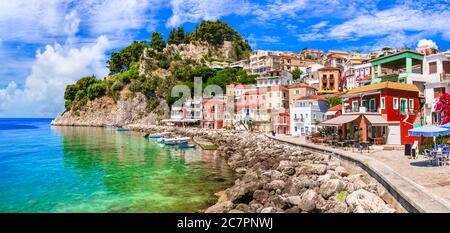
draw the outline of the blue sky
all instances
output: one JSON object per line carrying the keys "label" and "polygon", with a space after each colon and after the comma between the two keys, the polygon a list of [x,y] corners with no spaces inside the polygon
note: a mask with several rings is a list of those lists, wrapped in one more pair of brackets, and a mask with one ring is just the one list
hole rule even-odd
{"label": "blue sky", "polygon": [[20,0],[14,1],[0,0],[0,117],[54,117],[63,110],[63,93],[66,85],[74,82],[81,76],[95,74],[98,78],[107,75],[106,60],[111,51],[120,49],[135,40],[147,40],[152,31],[160,31],[166,39],[170,28],[182,25],[189,32],[203,19],[210,20],[220,19],[226,21],[248,39],[253,49],[267,49],[299,52],[303,47],[312,47],[327,50],[333,49],[370,51],[383,47],[409,47],[414,49],[419,41],[437,44],[442,51],[450,50],[450,29],[448,21],[450,17],[450,0],[407,1],[327,0],[269,0],[265,1],[249,0],[111,0],[107,1],[93,0],[78,1],[72,0]]}

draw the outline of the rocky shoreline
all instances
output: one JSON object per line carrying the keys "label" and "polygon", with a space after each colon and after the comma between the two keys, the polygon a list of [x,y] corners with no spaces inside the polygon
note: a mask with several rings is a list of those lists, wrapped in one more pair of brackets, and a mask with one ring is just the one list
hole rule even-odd
{"label": "rocky shoreline", "polygon": [[208,213],[306,213],[310,212],[323,213],[392,213],[397,211],[381,198],[386,192],[382,186],[360,173],[353,174],[341,164],[341,161],[327,154],[321,154],[307,151],[300,147],[272,140],[261,134],[237,131],[219,131],[196,128],[166,127],[134,124],[127,127],[132,130],[144,133],[151,133],[169,131],[191,137],[202,137],[218,145],[219,152],[225,156],[228,164],[238,175],[234,185],[227,189],[216,194],[220,197],[217,203],[204,211]]}

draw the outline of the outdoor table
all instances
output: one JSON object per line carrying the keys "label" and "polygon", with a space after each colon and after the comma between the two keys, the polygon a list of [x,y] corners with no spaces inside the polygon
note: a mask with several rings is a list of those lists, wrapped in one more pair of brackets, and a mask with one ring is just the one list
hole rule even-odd
{"label": "outdoor table", "polygon": [[340,147],[345,147],[346,143],[345,141],[339,141],[338,144]]}

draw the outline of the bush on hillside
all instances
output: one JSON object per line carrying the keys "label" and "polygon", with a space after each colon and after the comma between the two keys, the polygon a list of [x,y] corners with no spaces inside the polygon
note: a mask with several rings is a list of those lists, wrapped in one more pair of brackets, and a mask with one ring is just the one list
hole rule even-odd
{"label": "bush on hillside", "polygon": [[104,95],[105,95],[107,89],[105,83],[101,82],[93,84],[87,89],[87,97],[91,100],[93,100]]}

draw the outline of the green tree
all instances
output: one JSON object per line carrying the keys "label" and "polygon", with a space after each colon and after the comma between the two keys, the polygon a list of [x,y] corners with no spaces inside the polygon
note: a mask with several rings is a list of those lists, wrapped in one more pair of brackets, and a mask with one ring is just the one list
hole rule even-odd
{"label": "green tree", "polygon": [[151,48],[160,52],[164,49],[165,45],[165,43],[160,32],[152,32],[151,37],[150,46]]}
{"label": "green tree", "polygon": [[190,41],[205,41],[217,48],[223,46],[224,41],[229,41],[235,46],[238,59],[244,58],[248,56],[251,50],[251,48],[247,41],[234,29],[227,24],[223,21],[218,20],[216,21],[203,21],[198,25],[194,31],[187,36]]}
{"label": "green tree", "polygon": [[105,83],[101,82],[97,83],[96,83],[90,86],[89,87],[87,90],[87,97],[91,100],[93,100],[104,95],[105,95],[107,89]]}
{"label": "green tree", "polygon": [[331,96],[327,98],[330,103],[330,107],[332,107],[338,105],[342,103],[341,98],[342,97],[338,95],[334,95],[332,96]]}
{"label": "green tree", "polygon": [[133,43],[127,47],[124,48],[118,52],[112,52],[110,58],[107,63],[108,63],[108,67],[110,71],[110,74],[114,74],[128,69],[132,63],[137,63],[139,60],[145,48],[149,47],[148,46],[147,42],[143,41],[133,41]]}
{"label": "green tree", "polygon": [[245,84],[255,84],[257,76],[255,75],[249,75],[245,70],[241,69],[240,68],[237,72],[237,77],[238,75],[237,81],[238,83]]}
{"label": "green tree", "polygon": [[303,73],[300,69],[294,69],[292,72],[293,79],[296,80],[300,79],[300,78]]}
{"label": "green tree", "polygon": [[140,92],[141,91],[141,87],[142,83],[138,80],[133,80],[130,82],[129,89],[130,91],[136,93],[136,92]]}
{"label": "green tree", "polygon": [[180,44],[185,43],[186,35],[183,27],[179,26],[181,27],[176,28],[172,28],[170,32],[169,31],[169,35],[168,39],[167,44],[173,44],[177,45]]}

